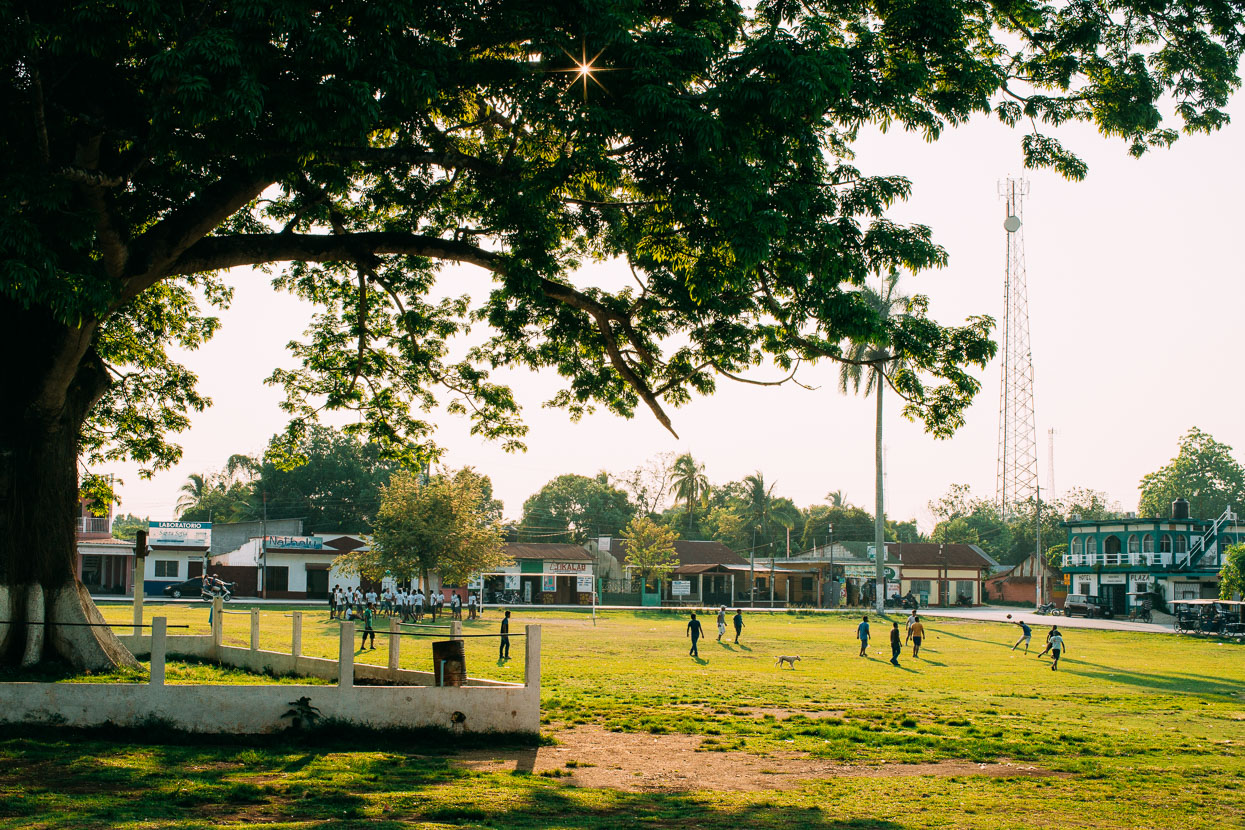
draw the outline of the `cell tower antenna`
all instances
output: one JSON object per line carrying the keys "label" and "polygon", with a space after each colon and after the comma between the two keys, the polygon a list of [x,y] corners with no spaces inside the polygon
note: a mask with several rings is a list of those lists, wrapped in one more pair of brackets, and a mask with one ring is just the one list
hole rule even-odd
{"label": "cell tower antenna", "polygon": [[1054,498],[1056,494],[1055,485],[1054,461],[1055,455],[1055,440],[1056,430],[1052,427],[1048,429],[1048,463],[1047,467],[1048,477],[1047,486],[1048,498]]}
{"label": "cell tower antenna", "polygon": [[1004,289],[1004,318],[1002,336],[1002,378],[1000,393],[997,494],[1000,511],[1005,516],[1011,515],[1016,506],[1038,498],[1038,479],[1033,370],[1030,342],[1023,230],[1023,197],[1028,194],[1029,182],[1022,178],[1008,178],[998,189],[1006,204],[1004,227],[1007,244],[1007,266]]}

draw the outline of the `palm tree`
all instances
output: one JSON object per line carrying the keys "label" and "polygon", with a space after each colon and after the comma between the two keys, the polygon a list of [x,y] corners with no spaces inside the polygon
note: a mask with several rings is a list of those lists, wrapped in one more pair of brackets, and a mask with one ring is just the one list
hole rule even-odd
{"label": "palm tree", "polygon": [[[843,491],[839,490],[835,490],[828,493],[825,498],[831,507],[840,508],[848,506]],[[839,383],[842,387],[842,378]]]}
{"label": "palm tree", "polygon": [[889,362],[892,372],[897,365],[889,350],[889,342],[885,333],[887,320],[907,313],[911,299],[897,292],[898,273],[893,270],[884,278],[881,293],[865,286],[859,291],[866,304],[873,310],[881,324],[878,336],[870,340],[852,341],[845,356],[850,362],[843,363],[840,370],[839,386],[841,393],[860,392],[863,380],[865,396],[876,393],[875,462],[875,532],[876,588],[875,607],[878,614],[883,611],[885,571],[883,453],[883,389],[886,384],[885,371]]}
{"label": "palm tree", "polygon": [[677,458],[672,466],[672,480],[677,498],[686,502],[688,514],[688,528],[690,533],[693,526],[694,505],[704,499],[709,490],[709,483],[704,471],[704,466],[694,460],[690,453],[685,453]]}
{"label": "palm tree", "polygon": [[210,491],[217,486],[213,481],[214,476],[210,474],[191,474],[179,490],[180,496],[176,504],[176,510],[179,515],[201,503]]}

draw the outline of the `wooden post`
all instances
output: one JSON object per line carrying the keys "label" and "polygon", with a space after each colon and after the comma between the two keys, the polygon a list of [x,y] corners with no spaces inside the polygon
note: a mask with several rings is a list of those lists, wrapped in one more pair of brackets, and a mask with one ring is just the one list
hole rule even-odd
{"label": "wooden post", "polygon": [[540,688],[540,679],[541,625],[525,625],[525,686]]}
{"label": "wooden post", "polygon": [[294,611],[292,614],[292,639],[291,654],[296,672],[301,653],[302,647],[302,611]]}
{"label": "wooden post", "polygon": [[457,620],[452,620],[450,626],[451,630],[450,634],[450,638],[454,640],[462,639],[462,622]]}
{"label": "wooden post", "polygon": [[259,609],[251,609],[250,614],[250,650],[255,651],[259,649]]}
{"label": "wooden post", "polygon": [[152,627],[150,665],[150,685],[161,686],[165,685],[166,667],[166,639],[167,621],[165,617],[154,617]]}
{"label": "wooden post", "polygon": [[339,657],[339,673],[338,684],[340,688],[351,688],[354,683],[354,641],[355,627],[352,621],[342,622],[340,628]]}
{"label": "wooden post", "polygon": [[[388,667],[391,673],[395,673],[399,670],[400,656],[400,646],[401,638],[399,634],[400,626],[399,620],[392,616],[389,621],[389,635],[388,642],[389,646],[388,663]],[[461,626],[461,622],[455,624]]]}

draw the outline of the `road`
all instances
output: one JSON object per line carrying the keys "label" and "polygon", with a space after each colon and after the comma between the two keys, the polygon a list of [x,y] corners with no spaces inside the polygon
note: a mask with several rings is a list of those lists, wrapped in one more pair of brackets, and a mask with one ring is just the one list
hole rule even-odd
{"label": "road", "polygon": [[[1130,622],[1126,619],[1108,619],[1036,615],[1032,610],[1010,607],[982,606],[969,608],[923,608],[918,611],[920,615],[928,617],[944,617],[997,622],[1015,622],[1022,619],[1032,625],[1058,625],[1064,628],[1079,628],[1157,633],[1174,633],[1171,622],[1159,622],[1172,618],[1158,612],[1153,612],[1155,623]],[[1011,619],[1006,618],[1010,613]]]}

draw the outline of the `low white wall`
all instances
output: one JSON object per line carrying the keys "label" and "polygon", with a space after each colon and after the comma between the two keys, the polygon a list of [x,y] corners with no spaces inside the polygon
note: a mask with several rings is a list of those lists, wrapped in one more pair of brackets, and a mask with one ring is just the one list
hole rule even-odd
{"label": "low white wall", "polygon": [[472,732],[537,732],[539,727],[539,692],[526,687],[336,686],[271,685],[267,686],[234,686],[62,683],[4,683],[0,685],[0,723],[49,723],[73,726],[93,726],[108,723],[121,726],[141,726],[155,718],[190,732],[241,734],[269,733],[288,728],[291,720],[281,716],[291,709],[289,703],[305,696],[326,717],[362,726],[384,728],[451,727],[456,713],[462,713],[462,729]]}
{"label": "low white wall", "polygon": [[[354,624],[342,623],[339,661],[289,654],[221,645],[219,615],[211,635],[166,636],[165,618],[155,618],[151,635],[127,635],[120,638],[133,652],[151,654],[151,682],[144,684],[0,683],[0,723],[45,723],[75,726],[113,725],[140,726],[156,718],[186,731],[237,734],[268,733],[286,728],[291,720],[283,717],[297,698],[305,697],[327,718],[374,728],[454,727],[471,732],[538,732],[540,717],[540,626],[526,626],[524,685],[472,678],[462,687],[437,687],[431,673],[354,663]],[[318,677],[337,681],[337,686],[269,685],[164,685],[166,654],[214,660],[250,670]],[[387,686],[355,685],[355,679],[389,682]],[[258,617],[253,617],[253,644],[258,642]]]}

